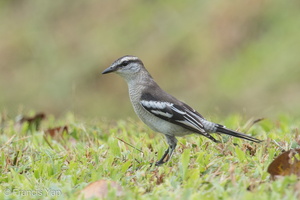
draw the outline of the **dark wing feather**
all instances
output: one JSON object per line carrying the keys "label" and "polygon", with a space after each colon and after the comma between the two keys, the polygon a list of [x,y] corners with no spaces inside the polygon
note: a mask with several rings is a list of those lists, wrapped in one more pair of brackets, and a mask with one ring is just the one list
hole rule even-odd
{"label": "dark wing feather", "polygon": [[203,118],[201,115],[191,108],[185,104],[177,100],[173,97],[171,95],[162,99],[155,98],[154,96],[148,93],[144,93],[144,94],[141,99],[141,105],[149,112],[158,117],[171,123],[173,123],[181,126],[187,129],[196,133],[200,133],[205,135],[206,136],[207,134],[204,129],[204,127],[199,118]]}

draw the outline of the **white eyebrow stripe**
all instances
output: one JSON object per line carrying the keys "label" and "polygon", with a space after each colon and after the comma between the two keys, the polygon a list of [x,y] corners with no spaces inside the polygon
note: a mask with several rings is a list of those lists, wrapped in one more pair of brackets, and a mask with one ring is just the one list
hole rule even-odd
{"label": "white eyebrow stripe", "polygon": [[120,63],[127,61],[132,61],[139,60],[139,58],[137,57],[131,56],[127,56],[123,58],[120,60]]}

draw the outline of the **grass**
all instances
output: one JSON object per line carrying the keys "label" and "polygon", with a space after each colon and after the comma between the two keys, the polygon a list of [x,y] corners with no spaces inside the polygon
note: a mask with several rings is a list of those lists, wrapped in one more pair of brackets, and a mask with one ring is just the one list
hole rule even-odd
{"label": "grass", "polygon": [[114,122],[103,120],[95,122],[90,121],[85,123],[70,114],[59,120],[49,116],[42,124],[42,129],[63,125],[68,125],[69,133],[56,138],[49,136],[44,136],[44,131],[31,131],[25,122],[18,133],[15,129],[13,120],[8,119],[1,123],[0,146],[0,167],[1,173],[0,178],[1,188],[0,199],[78,199],[81,190],[90,183],[102,179],[117,181],[123,187],[123,196],[117,198],[112,188],[106,199],[221,199],[297,199],[299,183],[297,176],[288,176],[271,182],[267,169],[272,160],[284,150],[299,147],[294,138],[298,134],[299,119],[283,116],[274,121],[266,119],[254,125],[247,131],[249,124],[246,120],[239,116],[233,115],[223,120],[214,120],[224,124],[228,127],[237,128],[265,141],[261,144],[256,144],[239,139],[215,135],[225,142],[221,144],[215,144],[205,138],[194,135],[179,138],[178,146],[170,162],[160,167],[150,166],[150,164],[158,160],[163,153],[167,146],[162,136],[150,130],[140,122],[131,119]]}

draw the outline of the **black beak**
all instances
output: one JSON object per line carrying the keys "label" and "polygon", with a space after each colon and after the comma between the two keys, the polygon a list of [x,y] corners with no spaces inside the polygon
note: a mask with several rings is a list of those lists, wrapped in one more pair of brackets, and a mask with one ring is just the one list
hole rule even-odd
{"label": "black beak", "polygon": [[112,67],[109,67],[103,71],[102,74],[105,74],[110,73],[116,71],[116,68]]}

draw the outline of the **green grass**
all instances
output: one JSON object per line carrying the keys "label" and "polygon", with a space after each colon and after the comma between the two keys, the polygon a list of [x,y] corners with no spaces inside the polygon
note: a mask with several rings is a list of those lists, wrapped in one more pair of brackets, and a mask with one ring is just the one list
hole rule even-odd
{"label": "green grass", "polygon": [[[298,181],[297,176],[288,176],[271,182],[267,169],[272,160],[284,150],[299,147],[295,140],[295,135],[298,134],[299,120],[284,116],[279,117],[276,121],[265,120],[251,127],[247,133],[266,141],[260,144],[255,144],[239,139],[214,135],[225,142],[221,144],[215,144],[205,138],[194,135],[179,138],[178,146],[170,162],[160,167],[150,167],[150,163],[157,161],[163,153],[167,146],[162,136],[150,130],[140,122],[129,119],[125,121],[110,122],[105,120],[84,123],[70,114],[63,119],[58,120],[49,116],[42,124],[43,129],[68,124],[70,133],[58,140],[44,135],[42,131],[30,131],[25,123],[19,132],[15,131],[13,120],[7,120],[1,123],[0,146],[0,167],[1,173],[0,178],[1,188],[0,199],[77,199],[80,190],[92,182],[102,179],[117,181],[124,189],[123,196],[118,199],[240,199],[297,199],[296,185]],[[234,115],[222,120],[215,120],[231,128],[238,128],[242,131],[247,130],[247,121],[239,116]],[[114,191],[109,193],[108,199],[116,199]],[[35,191],[35,194],[29,194],[25,191]],[[122,141],[131,144],[134,148]]]}

